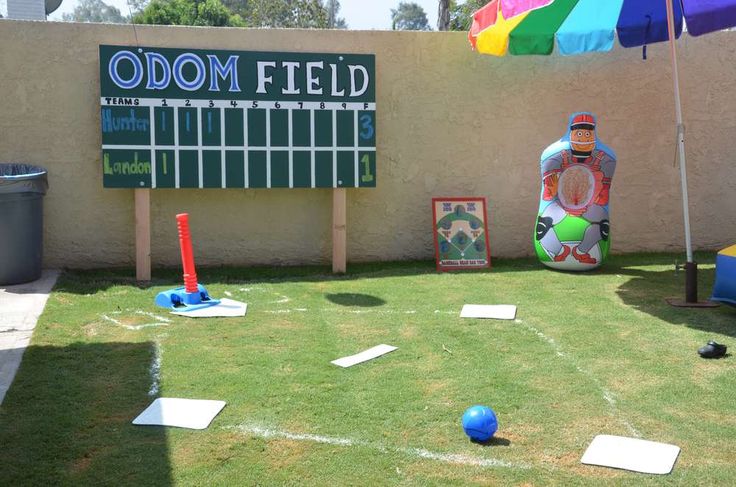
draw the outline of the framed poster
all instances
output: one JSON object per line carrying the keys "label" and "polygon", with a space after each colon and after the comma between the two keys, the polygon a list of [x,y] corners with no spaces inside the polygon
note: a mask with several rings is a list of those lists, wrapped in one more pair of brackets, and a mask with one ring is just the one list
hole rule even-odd
{"label": "framed poster", "polygon": [[442,271],[462,269],[471,269],[490,268],[490,251],[488,237],[486,199],[482,197],[453,197],[449,198],[432,198],[434,230],[433,231],[437,270]]}

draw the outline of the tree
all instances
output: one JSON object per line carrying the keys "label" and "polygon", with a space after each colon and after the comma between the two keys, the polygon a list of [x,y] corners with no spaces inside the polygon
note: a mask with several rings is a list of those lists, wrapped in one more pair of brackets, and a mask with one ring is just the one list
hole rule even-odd
{"label": "tree", "polygon": [[337,17],[337,12],[338,14],[340,8],[340,4],[338,0],[327,0],[325,5],[328,15],[328,28],[337,29],[347,29],[347,24],[344,18]]}
{"label": "tree", "polygon": [[451,4],[456,3],[451,0],[439,0],[438,5],[438,23],[437,27],[439,31],[445,31],[449,30],[450,22],[450,10]]}
{"label": "tree", "polygon": [[[337,16],[340,6],[338,0],[328,0],[323,4],[322,0],[152,0],[148,5],[133,16],[135,23],[174,25],[248,26],[253,27],[304,28],[347,28],[345,20]],[[139,5],[145,5],[146,0],[131,0]]]}
{"label": "tree", "polygon": [[133,16],[143,11],[148,4],[150,0],[127,0],[126,4],[127,3],[132,12]]}
{"label": "tree", "polygon": [[[336,16],[339,9],[339,1],[327,1],[324,5],[322,0],[222,0],[228,8],[242,17],[247,25],[255,27],[294,28],[343,28],[347,27],[344,20]],[[334,17],[330,16],[334,11]],[[330,24],[332,18],[334,23]]]}
{"label": "tree", "polygon": [[115,7],[107,4],[100,0],[80,0],[80,2],[71,13],[66,13],[62,15],[62,21],[86,22],[109,23],[127,23],[129,20],[127,16],[123,16],[120,11]]}
{"label": "tree", "polygon": [[391,9],[392,29],[395,30],[431,30],[431,27],[429,26],[426,14],[422,7],[416,3],[412,2],[405,2],[401,1],[396,9]]}
{"label": "tree", "polygon": [[468,0],[462,4],[458,5],[456,1],[452,0],[450,4],[449,14],[450,12],[449,30],[458,31],[468,31],[472,24],[472,20],[473,13],[488,3],[488,0]]}
{"label": "tree", "polygon": [[219,0],[152,0],[142,11],[133,17],[133,23],[144,24],[173,25],[218,26],[244,26],[245,24],[239,15],[235,15]]}

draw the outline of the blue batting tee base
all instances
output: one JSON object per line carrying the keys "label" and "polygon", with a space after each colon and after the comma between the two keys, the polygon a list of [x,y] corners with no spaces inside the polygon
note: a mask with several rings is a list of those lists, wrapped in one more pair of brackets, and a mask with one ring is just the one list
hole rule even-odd
{"label": "blue batting tee base", "polygon": [[216,305],[220,303],[221,300],[211,299],[205,287],[198,283],[198,292],[188,293],[184,286],[161,292],[155,297],[155,304],[161,307],[177,309],[181,311],[191,311]]}

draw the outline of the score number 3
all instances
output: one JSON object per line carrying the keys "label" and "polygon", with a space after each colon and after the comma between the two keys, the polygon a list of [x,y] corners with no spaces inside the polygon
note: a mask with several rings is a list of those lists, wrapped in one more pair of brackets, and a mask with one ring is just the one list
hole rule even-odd
{"label": "score number 3", "polygon": [[374,128],[372,124],[373,120],[371,115],[367,114],[360,115],[360,121],[361,129],[359,133],[360,138],[364,140],[368,140],[372,138],[375,132]]}

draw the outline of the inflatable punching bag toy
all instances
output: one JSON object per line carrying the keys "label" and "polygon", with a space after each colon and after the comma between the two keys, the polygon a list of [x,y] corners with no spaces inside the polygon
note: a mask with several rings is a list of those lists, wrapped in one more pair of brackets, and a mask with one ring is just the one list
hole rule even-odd
{"label": "inflatable punching bag toy", "polygon": [[580,112],[570,116],[567,135],[548,147],[541,156],[541,169],[542,187],[534,240],[536,253],[541,262],[550,267],[563,270],[582,271],[599,267],[606,258],[610,246],[609,203],[609,192],[616,165],[616,154],[596,138],[596,117],[590,113]]}

